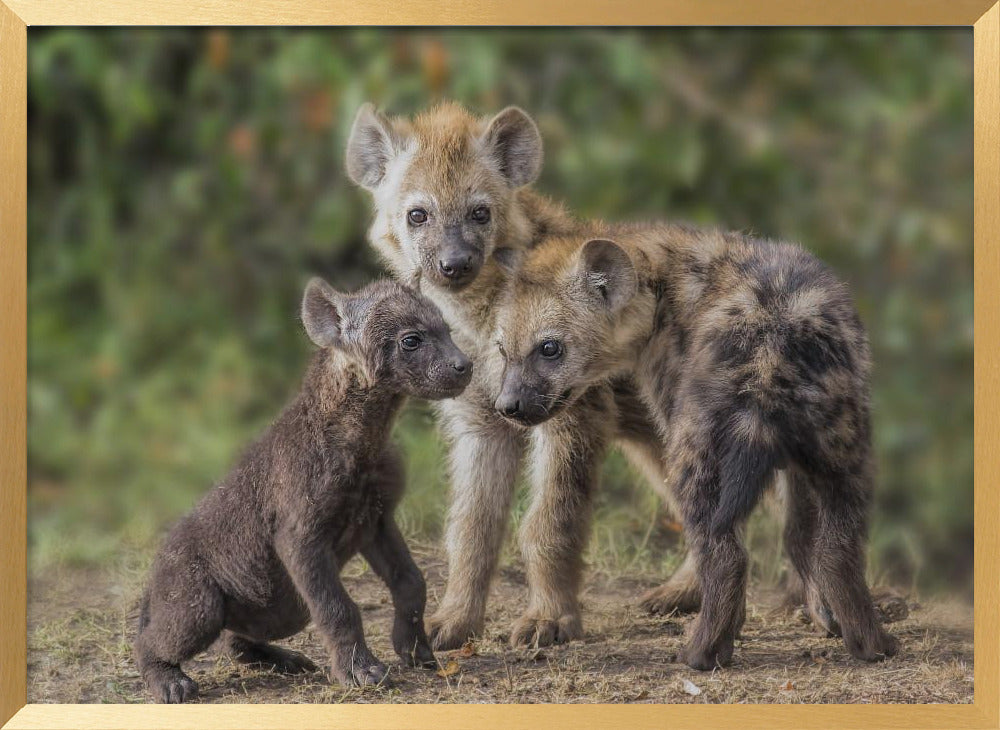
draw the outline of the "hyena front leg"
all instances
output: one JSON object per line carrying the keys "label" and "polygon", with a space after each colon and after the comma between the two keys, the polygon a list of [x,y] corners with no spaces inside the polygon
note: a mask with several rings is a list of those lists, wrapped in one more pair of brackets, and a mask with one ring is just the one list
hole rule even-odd
{"label": "hyena front leg", "polygon": [[[664,584],[645,592],[639,599],[640,605],[647,613],[665,615],[676,613],[693,613],[700,609],[701,595],[696,558],[689,549],[685,554],[683,562]],[[618,436],[618,444],[631,464],[642,473],[657,494],[663,498],[675,518],[680,519],[681,512],[672,493],[666,483],[667,471],[663,462],[664,447],[661,439],[655,433],[649,438],[642,438],[637,435]]]}
{"label": "hyena front leg", "polygon": [[490,414],[474,411],[470,405],[456,401],[446,402],[444,427],[451,444],[450,452],[452,491],[445,541],[449,565],[448,580],[444,595],[436,611],[427,621],[427,632],[434,650],[459,649],[471,636],[482,633],[487,598],[504,536],[523,449],[523,435]]}
{"label": "hyena front leg", "polygon": [[510,638],[511,646],[542,646],[569,641],[583,636],[578,594],[583,570],[583,554],[588,536],[593,493],[598,479],[598,469],[608,443],[606,402],[599,393],[584,397],[563,414],[534,428],[531,433],[531,460],[532,502],[522,524],[521,543],[528,575],[529,603],[527,610],[514,624]]}
{"label": "hyena front leg", "polygon": [[[617,415],[616,443],[633,467],[645,478],[656,494],[662,498],[676,519],[681,520],[681,513],[674,494],[667,483],[668,476],[663,439],[647,404],[641,397],[633,382],[628,379],[617,379],[612,385]],[[696,561],[692,553],[687,551],[682,564],[666,583],[643,594],[639,600],[641,607],[649,613],[667,615],[675,612],[688,613],[699,610],[701,600]]]}

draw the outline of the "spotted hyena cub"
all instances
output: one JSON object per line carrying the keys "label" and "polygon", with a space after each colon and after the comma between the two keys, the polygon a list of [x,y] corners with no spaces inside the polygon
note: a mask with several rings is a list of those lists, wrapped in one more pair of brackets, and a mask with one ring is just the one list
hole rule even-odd
{"label": "spotted hyena cub", "polygon": [[[384,116],[368,104],[359,109],[345,154],[349,178],[372,193],[375,214],[368,238],[400,281],[414,283],[440,307],[460,346],[477,361],[476,375],[461,397],[438,404],[441,425],[449,445],[452,494],[445,540],[448,556],[448,582],[434,615],[429,618],[428,632],[436,649],[458,649],[470,636],[482,633],[491,580],[497,567],[522,462],[529,464],[531,504],[521,522],[520,536],[528,583],[528,605],[509,631],[512,645],[542,645],[567,641],[584,635],[579,597],[585,539],[600,461],[613,440],[655,488],[662,487],[664,475],[658,431],[635,389],[624,377],[612,386],[601,382],[549,427],[527,430],[495,413],[501,370],[492,371],[497,303],[522,251],[553,235],[570,235],[581,225],[561,207],[531,188],[544,162],[542,139],[535,122],[522,110],[510,107],[488,117],[478,116],[453,103],[443,103],[411,118]],[[673,578],[642,601],[651,611],[695,610],[700,599],[692,563],[689,559]]]}
{"label": "spotted hyena cub", "polygon": [[472,363],[454,344],[438,309],[427,299],[395,283],[380,280],[352,295],[340,294],[316,278],[306,288],[301,314],[307,334],[318,347],[298,395],[229,473],[169,534],[153,565],[149,586],[142,600],[135,655],[142,676],[157,702],[183,702],[197,695],[197,685],[179,667],[222,635],[224,646],[236,661],[264,665],[284,674],[316,669],[304,655],[264,643],[296,634],[312,620],[329,653],[330,675],[345,684],[381,683],[388,671],[365,644],[360,613],[337,576],[346,561],[359,552],[389,587],[396,610],[391,640],[398,655],[409,665],[434,666],[434,657],[423,629],[426,586],[392,516],[404,485],[400,459],[388,436],[406,395],[435,399],[457,396],[471,380]]}
{"label": "spotted hyena cub", "polygon": [[873,483],[869,395],[870,355],[866,335],[846,288],[823,264],[797,246],[681,226],[656,225],[595,229],[585,236],[550,239],[529,252],[501,307],[497,339],[505,366],[503,386],[495,407],[505,417],[529,425],[557,419],[587,387],[624,372],[632,373],[661,430],[669,483],[682,509],[687,541],[696,558],[703,602],[682,658],[692,667],[704,670],[731,662],[734,640],[744,623],[747,559],[740,528],[779,469],[789,477],[785,546],[804,587],[811,619],[831,634],[842,635],[851,655],[871,662],[897,653],[897,642],[879,625],[864,577],[866,528]]}

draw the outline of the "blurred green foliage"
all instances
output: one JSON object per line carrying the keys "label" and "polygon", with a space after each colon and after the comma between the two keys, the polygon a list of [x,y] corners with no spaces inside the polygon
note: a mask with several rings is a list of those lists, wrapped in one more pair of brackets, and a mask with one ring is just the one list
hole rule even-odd
{"label": "blurred green foliage", "polygon": [[[368,99],[394,113],[410,113],[448,97],[486,114],[516,103],[536,116],[545,138],[547,159],[539,187],[588,217],[689,219],[800,241],[851,282],[875,355],[874,414],[880,471],[871,545],[873,578],[930,590],[971,590],[973,493],[972,38],[969,29],[867,30],[578,30],[32,29],[29,34],[29,551],[35,568],[61,559],[91,564],[149,547],[225,470],[243,444],[266,424],[295,389],[309,349],[295,317],[302,286],[310,274],[320,273],[340,287],[354,287],[380,271],[365,238],[371,203],[343,174],[342,151],[356,107]],[[616,456],[606,466],[590,561],[616,569],[666,569],[675,558],[676,526]],[[448,493],[441,450],[428,408],[417,403],[407,411],[396,434],[408,453],[410,490],[401,517],[409,535],[434,541],[440,534]],[[751,527],[764,573],[776,571],[777,537],[765,518]]]}

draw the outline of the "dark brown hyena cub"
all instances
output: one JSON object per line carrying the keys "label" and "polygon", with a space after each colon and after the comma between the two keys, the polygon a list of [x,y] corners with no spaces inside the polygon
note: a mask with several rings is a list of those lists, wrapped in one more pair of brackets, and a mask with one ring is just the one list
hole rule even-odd
{"label": "dark brown hyena cub", "polygon": [[550,239],[529,251],[501,309],[497,338],[505,360],[504,385],[495,407],[506,417],[529,426],[557,418],[590,386],[626,372],[634,377],[661,430],[669,485],[682,509],[688,546],[697,559],[702,601],[684,657],[692,668],[708,669],[731,662],[734,641],[744,621],[747,559],[740,527],[779,470],[789,475],[786,548],[805,589],[808,607],[815,623],[842,637],[853,656],[871,661],[895,654],[898,643],[880,627],[864,577],[864,548],[873,481],[869,407],[870,346],[846,287],[820,262],[796,246],[681,226],[595,227],[590,236]]}
{"label": "dark brown hyena cub", "polygon": [[305,291],[301,314],[308,335],[321,348],[311,361],[300,393],[224,479],[169,534],[154,563],[150,583],[142,601],[135,655],[141,673],[156,701],[178,703],[196,696],[197,686],[178,665],[209,646],[219,636],[236,661],[266,665],[279,672],[294,673],[316,669],[306,656],[264,643],[292,635],[313,621],[330,655],[330,674],[345,684],[381,683],[388,671],[365,644],[360,613],[337,576],[345,562],[359,551],[390,589],[396,611],[391,641],[406,665],[433,666],[435,661],[423,628],[426,587],[392,516],[404,485],[400,460],[388,436],[406,395],[435,399],[457,396],[471,380],[472,363],[454,344],[438,309],[427,299],[391,281],[377,281],[354,295],[343,295],[316,278]]}

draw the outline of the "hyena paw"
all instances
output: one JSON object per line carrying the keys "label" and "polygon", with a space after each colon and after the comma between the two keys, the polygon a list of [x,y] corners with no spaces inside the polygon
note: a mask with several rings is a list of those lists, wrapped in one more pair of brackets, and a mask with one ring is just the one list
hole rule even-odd
{"label": "hyena paw", "polygon": [[409,666],[426,669],[433,669],[437,667],[437,661],[433,651],[426,638],[415,644],[412,654],[407,654],[406,660]]}
{"label": "hyena paw", "polygon": [[860,636],[851,636],[845,637],[845,644],[853,657],[867,662],[877,662],[896,655],[899,650],[899,642],[895,637],[879,629],[873,637],[867,638]]}
{"label": "hyena paw", "polygon": [[733,640],[725,638],[712,645],[704,646],[698,646],[690,642],[682,651],[679,657],[682,661],[692,668],[701,671],[709,671],[719,667],[729,666],[732,662],[734,647]]}
{"label": "hyena paw", "polygon": [[422,630],[418,633],[414,632],[403,634],[394,634],[393,639],[394,650],[406,666],[431,669],[438,666],[433,652],[427,638]]}
{"label": "hyena paw", "polygon": [[482,624],[467,617],[440,610],[427,619],[427,632],[431,645],[435,651],[447,651],[461,648],[469,639],[482,632]]}
{"label": "hyena paw", "polygon": [[842,636],[842,630],[839,623],[827,605],[821,600],[814,600],[807,605],[806,613],[816,632],[828,638],[836,638]]}
{"label": "hyena paw", "polygon": [[334,661],[330,668],[331,676],[342,684],[349,686],[354,685],[359,686],[374,685],[391,686],[388,678],[389,670],[387,666],[380,661],[369,651],[361,651],[355,652],[347,651],[343,659]]}
{"label": "hyena paw", "polygon": [[149,686],[156,702],[161,703],[177,704],[193,700],[198,697],[198,685],[178,668],[164,673],[150,681]]}
{"label": "hyena paw", "polygon": [[583,634],[582,622],[578,614],[565,614],[556,618],[537,617],[525,615],[518,619],[512,627],[509,644],[513,647],[540,647],[566,643],[575,639],[582,638]]}
{"label": "hyena paw", "polygon": [[700,596],[698,591],[689,587],[672,585],[670,582],[643,593],[639,600],[640,607],[649,614],[658,615],[668,615],[676,613],[696,613],[700,608]]}
{"label": "hyena paw", "polygon": [[903,620],[907,618],[909,614],[909,608],[905,599],[889,589],[879,589],[873,592],[873,601],[876,612],[882,623],[891,623]]}
{"label": "hyena paw", "polygon": [[779,606],[779,610],[785,613],[793,613],[800,607],[805,605],[807,601],[806,594],[806,590],[802,579],[793,573],[786,582],[783,588]]}

